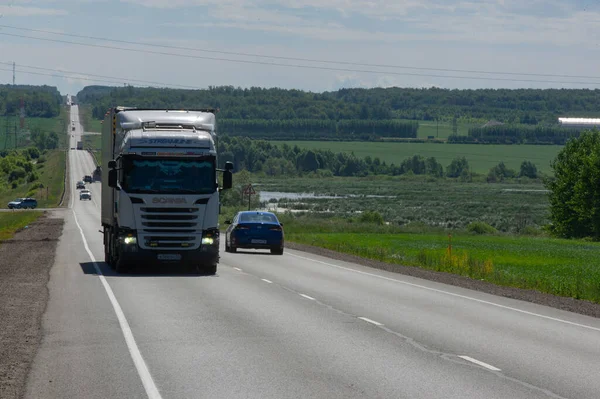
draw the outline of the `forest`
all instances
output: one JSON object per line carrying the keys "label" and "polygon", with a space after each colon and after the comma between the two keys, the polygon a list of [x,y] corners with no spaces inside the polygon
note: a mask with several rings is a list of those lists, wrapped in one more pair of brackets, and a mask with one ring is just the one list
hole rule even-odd
{"label": "forest", "polygon": [[23,98],[25,113],[28,117],[34,117],[51,118],[60,115],[60,107],[63,102],[63,98],[56,87],[47,86],[11,85],[0,85],[0,114],[6,116],[14,116],[19,114],[21,100]]}
{"label": "forest", "polygon": [[92,105],[94,118],[101,119],[109,106],[122,105],[141,107],[192,108],[212,107],[220,109],[220,119],[245,120],[293,120],[297,119],[338,121],[343,120],[379,120],[398,119],[421,120],[451,120],[458,117],[466,117],[484,120],[494,119],[505,123],[534,125],[539,124],[555,124],[558,116],[597,116],[600,109],[600,89],[495,89],[455,90],[436,88],[397,88],[341,89],[336,91],[317,93],[276,88],[237,88],[230,86],[211,87],[201,90],[167,89],[131,87],[87,86],[76,95],[79,103]]}

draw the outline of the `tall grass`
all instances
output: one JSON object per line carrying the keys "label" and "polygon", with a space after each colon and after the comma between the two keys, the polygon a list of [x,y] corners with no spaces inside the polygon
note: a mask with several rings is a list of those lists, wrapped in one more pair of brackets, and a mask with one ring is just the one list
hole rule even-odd
{"label": "tall grass", "polygon": [[298,218],[282,214],[281,219],[284,223],[286,240],[320,247],[387,263],[418,267],[430,270],[451,273],[485,281],[498,285],[537,290],[542,292],[600,303],[600,263],[597,255],[600,251],[600,243],[556,239],[547,237],[520,236],[500,234],[483,235],[454,230],[450,238],[448,230],[420,225],[410,226],[380,226],[369,223],[346,222],[338,217],[321,220],[314,218]]}

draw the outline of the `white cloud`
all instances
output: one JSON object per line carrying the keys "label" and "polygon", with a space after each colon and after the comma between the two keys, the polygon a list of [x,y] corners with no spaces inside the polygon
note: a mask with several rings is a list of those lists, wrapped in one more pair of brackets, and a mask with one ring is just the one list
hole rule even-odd
{"label": "white cloud", "polygon": [[69,13],[65,10],[59,9],[44,8],[24,6],[8,5],[0,5],[0,15],[5,16],[21,17],[38,16],[44,15],[49,16],[65,15]]}

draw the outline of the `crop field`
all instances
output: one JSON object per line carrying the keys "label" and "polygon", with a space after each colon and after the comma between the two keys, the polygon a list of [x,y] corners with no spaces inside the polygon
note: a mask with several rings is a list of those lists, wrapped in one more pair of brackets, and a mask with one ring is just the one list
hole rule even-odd
{"label": "crop field", "polygon": [[372,232],[374,226],[361,228],[360,224],[351,225],[337,222],[335,230],[351,232],[323,232],[323,221],[310,222],[283,216],[287,240],[325,248],[385,262],[451,273],[488,281],[495,284],[535,290],[552,294],[586,300],[600,303],[600,266],[597,261],[597,254],[600,249],[600,243],[595,243],[539,237],[492,235],[487,236],[452,233],[450,250],[450,239],[446,232],[431,233],[387,232],[384,225],[380,233]]}
{"label": "crop field", "polygon": [[256,179],[254,185],[263,203],[263,207],[281,212],[289,211],[294,212],[301,210],[328,215],[334,214],[350,218],[365,211],[377,211],[383,216],[384,221],[396,225],[404,225],[418,223],[428,226],[455,229],[463,228],[472,222],[479,221],[487,223],[500,231],[515,232],[527,229],[538,229],[548,223],[548,205],[547,192],[542,184],[534,181],[527,183],[465,183],[444,180],[430,181],[420,178],[379,176],[364,178],[302,178],[286,179],[264,178]]}
{"label": "crop field", "polygon": [[2,241],[13,237],[14,233],[36,220],[43,214],[39,211],[18,211],[16,212],[0,213],[0,246]]}
{"label": "crop field", "polygon": [[17,198],[24,197],[33,197],[37,199],[39,208],[58,206],[64,187],[66,152],[62,150],[52,150],[43,155],[44,162],[39,162],[35,165],[36,171],[39,175],[39,180],[32,183],[21,183],[15,189],[8,185],[0,185],[0,206],[5,207],[8,202]]}
{"label": "crop field", "polygon": [[291,146],[296,145],[301,148],[330,150],[334,152],[352,152],[361,159],[367,156],[377,157],[389,164],[393,163],[397,165],[405,159],[414,155],[420,155],[426,157],[434,157],[445,167],[450,164],[453,159],[464,156],[468,160],[473,172],[485,174],[500,162],[504,162],[507,167],[518,171],[522,162],[528,160],[535,164],[539,171],[547,174],[551,173],[550,163],[562,148],[562,146],[518,145],[486,145],[464,144],[380,142],[344,142],[322,141],[270,141],[275,145],[286,143]]}

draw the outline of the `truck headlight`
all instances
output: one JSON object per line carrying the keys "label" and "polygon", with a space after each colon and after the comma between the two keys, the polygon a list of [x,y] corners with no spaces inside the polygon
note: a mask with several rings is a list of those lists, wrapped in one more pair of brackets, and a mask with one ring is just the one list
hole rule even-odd
{"label": "truck headlight", "polygon": [[213,245],[214,241],[213,237],[203,237],[201,241],[201,244],[204,245]]}
{"label": "truck headlight", "polygon": [[137,240],[136,241],[136,237],[129,236],[124,238],[123,242],[128,245],[132,244],[136,244]]}

